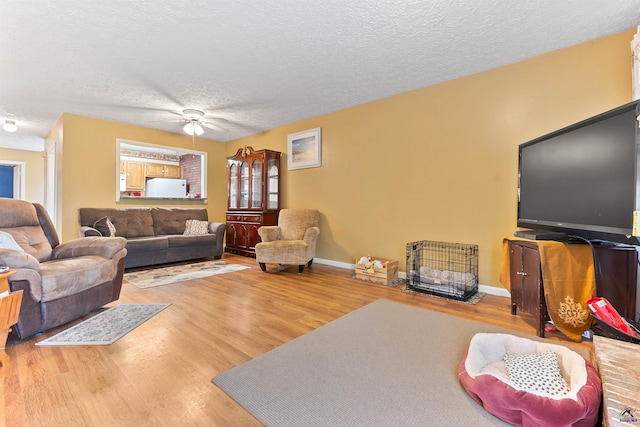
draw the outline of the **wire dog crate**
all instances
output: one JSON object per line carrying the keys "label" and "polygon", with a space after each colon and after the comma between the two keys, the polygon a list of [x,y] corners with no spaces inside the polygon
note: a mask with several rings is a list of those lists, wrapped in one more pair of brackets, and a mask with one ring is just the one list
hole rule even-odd
{"label": "wire dog crate", "polygon": [[407,289],[462,301],[466,300],[478,291],[478,245],[430,241],[425,240],[408,243],[406,249],[406,261]]}

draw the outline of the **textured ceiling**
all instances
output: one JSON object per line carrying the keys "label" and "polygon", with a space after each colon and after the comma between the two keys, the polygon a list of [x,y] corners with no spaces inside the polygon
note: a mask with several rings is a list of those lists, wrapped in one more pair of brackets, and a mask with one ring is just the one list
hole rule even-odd
{"label": "textured ceiling", "polygon": [[202,138],[227,141],[340,109],[453,79],[636,27],[640,22],[640,0],[465,0],[361,0],[357,1],[331,0],[174,0],[170,1],[4,0],[0,2],[0,120],[14,119],[20,128],[13,134],[0,130],[0,147],[43,150],[43,139],[61,114],[70,113],[180,133],[182,128],[175,113],[192,107],[227,120],[228,134],[207,129]]}

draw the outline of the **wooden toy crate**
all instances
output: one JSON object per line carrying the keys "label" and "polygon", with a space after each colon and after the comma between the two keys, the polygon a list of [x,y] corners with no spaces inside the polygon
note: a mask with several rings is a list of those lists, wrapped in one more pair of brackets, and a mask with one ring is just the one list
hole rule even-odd
{"label": "wooden toy crate", "polygon": [[392,260],[376,257],[371,257],[371,261],[377,260],[383,263],[383,268],[374,268],[374,273],[367,273],[365,267],[358,265],[356,260],[356,266],[355,275],[357,279],[370,281],[375,283],[386,284],[398,279],[398,264],[397,260]]}

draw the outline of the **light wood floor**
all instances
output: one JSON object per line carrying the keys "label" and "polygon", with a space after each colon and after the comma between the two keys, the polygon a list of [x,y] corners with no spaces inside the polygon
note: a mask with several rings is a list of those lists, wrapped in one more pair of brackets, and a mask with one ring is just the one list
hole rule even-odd
{"label": "light wood floor", "polygon": [[[261,424],[210,382],[213,377],[380,298],[447,313],[526,333],[535,334],[534,320],[526,316],[510,316],[510,300],[488,294],[477,306],[403,291],[401,286],[395,288],[349,279],[353,271],[317,264],[298,276],[296,267],[287,268],[275,274],[261,272],[254,259],[225,255],[224,260],[253,267],[248,270],[142,290],[125,282],[119,303],[172,303],[169,307],[112,345],[106,346],[35,347],[35,343],[64,329],[60,328],[26,341],[8,343],[7,352],[11,359],[6,367],[1,367],[0,422],[12,427],[25,426],[250,426]],[[569,343],[559,336],[549,338]],[[591,348],[591,343],[582,343],[582,347]]]}

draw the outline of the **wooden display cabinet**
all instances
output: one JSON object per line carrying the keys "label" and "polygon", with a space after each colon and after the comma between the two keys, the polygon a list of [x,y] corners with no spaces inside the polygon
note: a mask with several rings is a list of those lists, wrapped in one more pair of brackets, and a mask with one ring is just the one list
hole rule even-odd
{"label": "wooden display cabinet", "polygon": [[[624,318],[636,320],[636,294],[638,286],[638,256],[636,247],[623,245],[603,245],[594,245],[596,265],[596,295],[607,299],[619,313]],[[535,320],[537,336],[543,337],[545,323],[549,318],[545,301],[538,245],[535,241],[508,241],[509,251],[511,294],[511,312],[514,316],[518,309],[523,313],[532,315]]]}
{"label": "wooden display cabinet", "polygon": [[280,208],[280,163],[281,153],[269,150],[260,150],[256,151],[251,147],[245,147],[238,150],[236,154],[227,158],[228,190],[228,199],[226,217],[227,226],[225,251],[231,253],[247,256],[255,257],[255,245],[261,241],[257,231],[260,226],[276,225]]}

